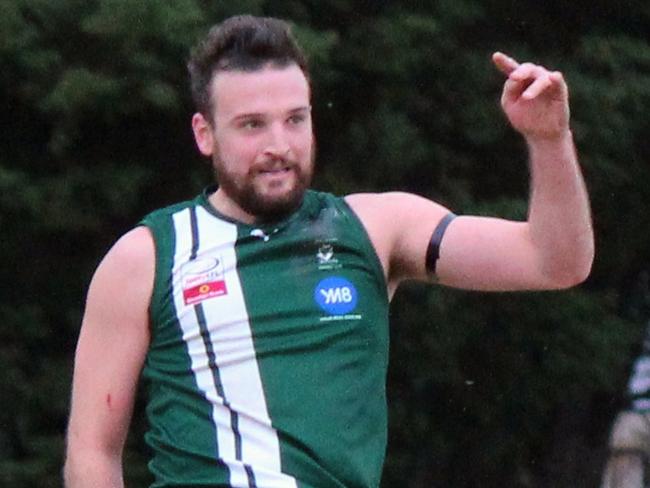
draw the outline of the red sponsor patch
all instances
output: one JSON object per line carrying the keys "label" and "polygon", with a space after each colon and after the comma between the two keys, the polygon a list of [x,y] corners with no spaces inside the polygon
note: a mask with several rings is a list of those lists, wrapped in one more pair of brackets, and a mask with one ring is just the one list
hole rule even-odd
{"label": "red sponsor patch", "polygon": [[206,299],[218,296],[225,295],[227,292],[225,281],[221,280],[217,281],[206,282],[194,287],[183,290],[183,296],[186,305],[191,305]]}
{"label": "red sponsor patch", "polygon": [[208,257],[194,260],[184,264],[181,269],[181,283],[184,301],[185,305],[191,305],[210,298],[221,296],[227,294],[223,265],[222,261],[220,257]]}

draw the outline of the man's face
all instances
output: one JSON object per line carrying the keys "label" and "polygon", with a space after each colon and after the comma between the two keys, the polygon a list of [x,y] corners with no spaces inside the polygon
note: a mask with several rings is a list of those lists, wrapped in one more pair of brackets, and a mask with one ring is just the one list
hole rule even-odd
{"label": "man's face", "polygon": [[278,218],[296,208],[311,181],[314,157],[309,84],[299,67],[291,65],[283,68],[268,66],[256,72],[231,71],[217,72],[211,85],[213,111],[211,155],[221,194],[229,205],[234,205],[256,219],[267,220]]}

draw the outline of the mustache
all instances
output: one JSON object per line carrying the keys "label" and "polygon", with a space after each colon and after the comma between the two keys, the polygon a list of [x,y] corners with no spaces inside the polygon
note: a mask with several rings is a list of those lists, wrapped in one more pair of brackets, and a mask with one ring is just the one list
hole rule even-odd
{"label": "mustache", "polygon": [[251,172],[256,173],[280,170],[281,169],[299,169],[300,167],[299,163],[294,160],[286,158],[279,158],[269,158],[256,164],[251,167]]}

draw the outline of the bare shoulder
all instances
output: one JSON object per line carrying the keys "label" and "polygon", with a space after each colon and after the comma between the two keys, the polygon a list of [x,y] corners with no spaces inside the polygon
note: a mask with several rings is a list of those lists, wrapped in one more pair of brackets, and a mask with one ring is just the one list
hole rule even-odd
{"label": "bare shoulder", "polygon": [[139,226],[134,228],[119,238],[108,252],[106,258],[118,261],[122,264],[127,264],[133,266],[145,266],[149,260],[155,258],[155,247],[153,237],[149,229],[144,226]]}
{"label": "bare shoulder", "polygon": [[345,197],[346,201],[366,225],[378,222],[384,227],[394,228],[399,231],[404,226],[424,218],[428,221],[437,221],[450,211],[443,206],[433,201],[411,193],[394,191],[382,193],[361,193],[351,194]]}
{"label": "bare shoulder", "polygon": [[386,241],[392,233],[392,226],[400,212],[400,207],[404,207],[412,195],[406,193],[394,192],[389,192],[385,193],[361,193],[351,194],[345,197],[345,200],[359,218],[368,232],[376,248],[379,240]]}
{"label": "bare shoulder", "polygon": [[367,207],[384,210],[392,210],[396,212],[416,208],[420,208],[443,207],[431,200],[421,196],[412,193],[399,191],[389,191],[391,192],[367,193],[356,193],[345,196],[345,199],[353,208],[358,207],[364,209]]}
{"label": "bare shoulder", "polygon": [[108,252],[96,270],[89,287],[79,341],[79,351],[83,355],[85,351],[101,351],[104,346],[108,344],[119,347],[121,351],[138,352],[137,360],[140,360],[148,340],[149,307],[153,290],[155,270],[155,252],[153,238],[149,230],[144,227],[137,227],[123,235]]}
{"label": "bare shoulder", "polygon": [[387,192],[385,193],[365,193],[353,194],[346,197],[347,202],[363,223],[384,266],[390,286],[395,287],[403,279],[426,279],[425,256],[428,243],[434,229],[442,217],[449,212],[444,206],[420,196],[404,192]]}
{"label": "bare shoulder", "polygon": [[345,196],[346,201],[354,210],[367,208],[371,210],[378,207],[388,206],[388,205],[408,200],[416,196],[410,193],[393,191],[395,192],[389,192],[373,193],[369,192],[361,193],[355,193]]}
{"label": "bare shoulder", "polygon": [[152,235],[148,228],[140,226],[131,230],[119,238],[107,253],[101,262],[95,274],[122,276],[128,275],[137,280],[153,272],[155,265],[155,247]]}
{"label": "bare shoulder", "polygon": [[100,263],[91,282],[88,294],[87,313],[92,313],[95,309],[116,306],[118,303],[124,312],[146,309],[152,292],[155,270],[155,245],[150,231],[145,227],[136,227],[119,238]]}

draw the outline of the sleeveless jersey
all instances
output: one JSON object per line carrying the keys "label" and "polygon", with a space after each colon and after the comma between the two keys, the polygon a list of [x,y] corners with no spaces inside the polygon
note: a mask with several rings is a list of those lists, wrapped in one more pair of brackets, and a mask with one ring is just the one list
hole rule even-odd
{"label": "sleeveless jersey", "polygon": [[219,214],[208,202],[207,191],[195,199],[150,213],[142,222],[153,233],[156,249],[155,283],[150,308],[151,343],[142,375],[148,386],[147,414],[150,426],[145,439],[154,452],[149,467],[156,480],[152,487],[184,486],[262,488],[367,488],[379,486],[387,435],[385,383],[388,355],[388,298],[381,264],[360,221],[341,197],[308,190],[299,209],[282,223],[260,227],[239,223]]}

